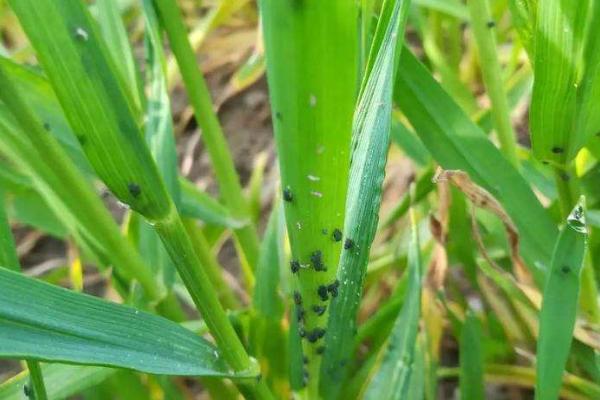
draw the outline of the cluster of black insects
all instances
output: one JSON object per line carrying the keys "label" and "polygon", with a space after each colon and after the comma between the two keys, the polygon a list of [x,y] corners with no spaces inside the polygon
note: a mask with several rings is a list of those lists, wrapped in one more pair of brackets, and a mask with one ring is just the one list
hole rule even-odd
{"label": "cluster of black insects", "polygon": [[[326,333],[325,328],[317,327],[311,330],[306,330],[304,326],[306,311],[301,294],[295,290],[293,297],[296,309],[296,315],[299,326],[298,332],[300,337],[315,345]],[[322,302],[326,302],[331,298],[337,297],[340,283],[337,279],[333,283],[319,285],[316,291],[319,298]],[[323,261],[323,255],[321,250],[316,250],[310,254],[310,267],[315,271],[327,271],[327,267]],[[327,304],[314,304],[309,309],[318,316],[323,316],[327,309]],[[291,272],[296,275],[303,268],[308,268],[301,264],[299,260],[290,261]],[[343,238],[343,234],[341,230],[336,228],[331,232],[331,239],[336,242],[341,242]],[[283,191],[283,200],[287,202],[293,202],[294,197],[290,188],[286,187]],[[354,241],[349,238],[345,238],[343,245],[344,250],[352,250],[355,246]],[[315,353],[320,356],[325,350],[325,346],[321,345],[315,348]],[[308,379],[308,371],[304,370],[304,378],[305,384]],[[326,235],[329,233],[327,229],[323,229],[322,233]],[[303,357],[304,363],[308,364],[308,357]]]}

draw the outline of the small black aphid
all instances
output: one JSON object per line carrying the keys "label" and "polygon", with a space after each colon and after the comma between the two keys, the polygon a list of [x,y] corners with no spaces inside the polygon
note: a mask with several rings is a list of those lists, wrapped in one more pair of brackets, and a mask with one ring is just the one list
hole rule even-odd
{"label": "small black aphid", "polygon": [[569,273],[571,269],[570,268],[569,266],[565,265],[561,267],[561,271],[564,275],[565,274]]}
{"label": "small black aphid", "polygon": [[315,250],[311,255],[310,259],[313,264],[322,263],[322,252],[319,250]]}
{"label": "small black aphid", "polygon": [[325,329],[317,327],[313,330],[307,333],[307,340],[312,343],[315,343],[324,336],[326,332]]}
{"label": "small black aphid", "polygon": [[325,350],[325,346],[320,346],[316,348],[315,352],[319,355],[323,354]]}
{"label": "small black aphid", "polygon": [[564,152],[564,149],[560,147],[552,147],[551,151],[556,154],[559,154]]}
{"label": "small black aphid", "polygon": [[294,291],[293,297],[294,299],[294,303],[299,306],[300,305],[302,304],[302,299],[301,295],[298,291]]}
{"label": "small black aphid", "polygon": [[344,243],[344,249],[349,250],[353,248],[354,246],[354,241],[351,239],[347,238]]}
{"label": "small black aphid", "polygon": [[295,260],[290,261],[291,271],[293,273],[297,273],[300,269],[300,265],[299,261]]}
{"label": "small black aphid", "polygon": [[327,269],[325,265],[323,264],[322,259],[322,252],[319,250],[317,250],[312,253],[310,258],[313,265],[314,270],[317,271],[326,271]]}
{"label": "small black aphid", "polygon": [[84,135],[77,135],[77,138],[80,143],[82,146],[86,144],[87,142],[87,137]]}
{"label": "small black aphid", "polygon": [[322,316],[325,312],[327,307],[326,306],[318,305],[314,305],[312,308],[312,309],[318,316]]}
{"label": "small black aphid", "polygon": [[337,242],[341,241],[343,236],[341,231],[338,229],[334,229],[333,233],[332,234],[333,239]]}
{"label": "small black aphid", "polygon": [[545,160],[544,161],[543,159],[542,164],[547,165],[549,165],[549,161]]}
{"label": "small black aphid", "polygon": [[495,21],[488,21],[486,25],[487,25],[488,28],[492,28],[495,27],[496,23],[495,25]]}
{"label": "small black aphid", "polygon": [[141,194],[141,190],[140,186],[135,183],[129,183],[128,185],[128,189],[130,193],[133,197],[137,197]]}
{"label": "small black aphid", "polygon": [[574,217],[579,220],[583,218],[583,208],[581,206],[577,206],[575,210],[574,211]]}
{"label": "small black aphid", "polygon": [[31,398],[33,394],[32,390],[31,389],[28,384],[25,384],[23,387],[23,391],[25,395],[27,398]]}
{"label": "small black aphid", "polygon": [[288,202],[292,202],[293,200],[293,194],[290,188],[288,187],[286,187],[283,191],[283,197],[284,201]]}
{"label": "small black aphid", "polygon": [[335,281],[327,286],[327,290],[331,295],[333,297],[337,297],[338,293],[339,284],[340,284],[339,280],[336,279]]}
{"label": "small black aphid", "polygon": [[50,131],[51,129],[51,127],[49,123],[48,122],[44,122],[43,126],[46,131]]}
{"label": "small black aphid", "polygon": [[328,287],[324,285],[320,285],[317,290],[317,293],[322,301],[327,301],[328,299]]}
{"label": "small black aphid", "polygon": [[302,322],[304,321],[305,311],[303,307],[301,306],[297,306],[296,314],[297,316],[297,320],[298,322]]}

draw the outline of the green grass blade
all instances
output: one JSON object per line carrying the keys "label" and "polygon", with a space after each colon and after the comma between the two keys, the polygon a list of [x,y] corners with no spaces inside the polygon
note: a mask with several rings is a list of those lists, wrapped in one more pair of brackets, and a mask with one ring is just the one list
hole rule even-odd
{"label": "green grass blade", "polygon": [[95,10],[99,28],[115,65],[121,76],[135,105],[135,110],[139,113],[142,109],[143,93],[141,89],[140,81],[131,46],[129,42],[126,29],[121,16],[121,8],[118,1],[112,0],[100,0],[95,3]]}
{"label": "green grass blade", "polygon": [[[297,272],[294,279],[305,309],[300,326],[310,337],[303,340],[303,351],[308,360],[307,368],[309,397],[317,397],[317,392],[323,339],[318,337],[325,327],[329,310],[326,290],[321,289],[322,296],[318,295],[318,290],[334,283],[340,251],[344,204],[347,189],[352,115],[355,105],[358,67],[357,28],[357,10],[354,3],[344,0],[289,2],[274,0],[262,0],[260,4],[265,44],[268,82],[281,177],[287,227],[292,253],[293,270]],[[294,60],[292,65],[281,60]]]}
{"label": "green grass blade", "polygon": [[[46,386],[48,397],[51,399],[62,399],[67,398],[100,383],[118,371],[117,369],[101,367],[78,366],[55,364],[48,364],[41,367],[42,372]],[[0,385],[0,397],[4,400],[23,400],[24,386],[28,383],[29,375],[26,371],[8,380]]]}
{"label": "green grass blade", "polygon": [[11,80],[26,103],[38,116],[46,130],[57,139],[65,151],[81,172],[86,175],[93,175],[94,173],[77,139],[63,113],[51,86],[46,78],[38,72],[29,69],[10,60],[5,58],[1,58],[4,70],[9,75]]}
{"label": "green grass blade", "polygon": [[[235,370],[242,371],[252,367],[252,363],[219,302],[217,294],[196,254],[175,206],[167,191],[144,139],[127,93],[119,79],[106,49],[83,2],[25,1],[11,1],[12,7],[33,46],[61,104],[62,108],[85,151],[87,157],[99,176],[117,197],[151,222],[154,226],[196,305],[202,314],[224,356]],[[21,124],[40,134],[43,129],[19,99],[6,95],[2,99],[9,104]],[[258,391],[267,397],[264,384],[258,383]],[[255,385],[252,381],[245,388],[253,392]],[[61,58],[55,57],[57,47],[61,52]],[[2,85],[9,87],[10,83],[3,79]]]}
{"label": "green grass blade", "polygon": [[582,49],[588,8],[590,4],[589,0],[581,0],[575,8],[569,0],[546,0],[537,1],[534,50],[534,83],[530,113],[530,123],[532,147],[535,156],[540,160],[564,165],[574,157],[579,149],[575,144],[584,142],[580,137],[586,133],[581,130],[574,130],[578,111],[577,101],[582,65]]}
{"label": "green grass blade", "polygon": [[40,366],[38,362],[30,360],[27,360],[26,363],[29,373],[30,377],[28,387],[32,392],[33,396],[36,400],[48,400],[46,389]]}
{"label": "green grass blade", "polygon": [[481,323],[478,317],[472,312],[468,312],[464,323],[462,329],[460,340],[460,397],[464,400],[485,400],[484,375],[484,366],[483,357]]}
{"label": "green grass blade", "polygon": [[[78,364],[112,366],[156,374],[212,376],[243,376],[231,372],[217,350],[204,339],[168,320],[129,307],[108,302],[41,282],[4,269],[0,269],[0,347],[0,358],[22,358]],[[35,293],[35,302],[29,296],[23,297],[23,293]],[[258,372],[249,370],[244,375],[253,376]]]}
{"label": "green grass blade", "polygon": [[467,172],[472,179],[487,190],[501,203],[516,225],[519,230],[522,254],[538,283],[542,283],[544,274],[549,268],[552,252],[552,244],[555,240],[557,232],[552,220],[521,175],[513,168],[484,134],[443,90],[422,64],[407,49],[401,59],[396,86],[395,100],[411,123],[422,141],[437,162],[445,169],[457,169]]}
{"label": "green grass blade", "polygon": [[280,290],[280,277],[285,260],[283,252],[284,227],[283,208],[281,202],[276,202],[273,207],[262,242],[259,261],[256,271],[256,282],[253,300],[254,317],[253,332],[253,344],[254,352],[265,371],[271,371],[267,377],[272,387],[282,387],[288,379],[288,356],[285,351],[287,345],[286,341],[287,337],[282,327],[282,319],[284,315],[284,303]]}
{"label": "green grass blade", "polygon": [[5,199],[5,195],[0,188],[0,264],[11,270],[18,271],[20,268],[18,257],[16,252],[15,245],[8,219],[6,214]]}
{"label": "green grass blade", "polygon": [[[159,219],[167,216],[172,205],[151,155],[144,142],[131,100],[108,54],[107,48],[97,33],[97,28],[83,3],[79,1],[67,2],[20,0],[10,3],[30,41],[69,122],[96,173],[119,199],[149,219]],[[61,57],[55,57],[59,48]]]}
{"label": "green grass blade", "polygon": [[503,153],[510,162],[517,168],[519,163],[517,152],[516,136],[513,129],[507,97],[503,87],[502,72],[497,53],[498,49],[495,34],[494,25],[490,26],[490,21],[493,21],[490,8],[489,0],[468,0],[471,17],[471,28],[477,47],[483,80],[491,103],[491,113],[494,120],[495,130]]}
{"label": "green grass blade", "polygon": [[180,178],[181,202],[181,211],[182,215],[200,220],[213,225],[234,229],[238,229],[249,223],[250,221],[237,218],[232,212],[209,195],[198,188],[193,184],[184,178]]}
{"label": "green grass blade", "polygon": [[408,289],[401,312],[397,317],[391,334],[384,352],[383,360],[366,393],[365,400],[398,400],[407,398],[410,389],[414,363],[415,350],[417,345],[421,307],[422,270],[419,239],[415,217],[411,212],[412,227],[411,241],[409,245],[408,264]]}
{"label": "green grass blade", "polygon": [[[221,194],[225,204],[240,218],[247,218],[249,211],[241,187],[231,154],[213,106],[205,80],[197,65],[196,57],[187,37],[187,33],[176,2],[172,0],[153,0],[154,5],[166,33],[172,50],[177,60],[197,122],[203,132],[203,139],[211,159]],[[258,257],[258,237],[253,225],[248,225],[236,230],[236,238],[243,250],[242,266],[251,269],[255,267]]]}
{"label": "green grass blade", "polygon": [[353,345],[353,334],[356,328],[356,319],[370,248],[376,232],[381,194],[390,136],[392,113],[392,96],[395,66],[399,57],[399,43],[403,42],[404,28],[410,1],[404,0],[396,2],[387,1],[384,6],[372,48],[363,87],[354,116],[351,160],[349,184],[344,225],[344,244],[337,274],[339,284],[339,296],[333,298],[330,306],[331,312],[328,324],[321,376],[321,392],[325,398],[333,398],[340,389],[346,370],[345,366]]}
{"label": "green grass blade", "polygon": [[550,272],[544,289],[540,321],[536,368],[537,373],[536,386],[536,399],[542,400],[558,398],[563,374],[569,353],[577,314],[581,275],[587,238],[587,229],[585,221],[583,197],[568,217],[566,225],[560,233],[554,250]]}
{"label": "green grass blade", "polygon": [[100,200],[57,143],[32,116],[23,103],[23,99],[13,86],[4,60],[0,59],[0,77],[3,89],[0,95],[5,102],[10,102],[20,125],[15,124],[15,119],[4,107],[0,107],[0,151],[31,179],[37,191],[39,191],[56,215],[60,215],[66,225],[81,243],[97,250],[103,258],[107,258],[114,261],[119,270],[129,278],[134,277],[140,281],[149,299],[157,300],[162,297],[161,291],[150,272],[128,242],[124,242],[116,225]]}

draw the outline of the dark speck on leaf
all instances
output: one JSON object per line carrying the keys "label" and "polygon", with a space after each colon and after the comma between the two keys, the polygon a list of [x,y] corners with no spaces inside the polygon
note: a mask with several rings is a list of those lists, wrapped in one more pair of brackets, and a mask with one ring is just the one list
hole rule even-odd
{"label": "dark speck on leaf", "polygon": [[313,265],[314,270],[317,271],[326,271],[327,269],[325,265],[323,264],[322,259],[322,252],[319,250],[317,250],[312,253],[310,258]]}
{"label": "dark speck on leaf", "polygon": [[283,197],[284,201],[288,202],[292,202],[293,200],[293,195],[291,189],[288,187],[286,187],[283,191]]}
{"label": "dark speck on leaf", "polygon": [[306,356],[303,356],[303,363],[306,364],[310,361],[309,360]]}
{"label": "dark speck on leaf", "polygon": [[552,148],[551,151],[556,154],[559,154],[564,152],[564,149],[560,147],[556,147],[556,146]]}
{"label": "dark speck on leaf", "polygon": [[314,305],[312,308],[312,309],[318,316],[322,316],[325,312],[327,307],[326,306],[318,305]]}
{"label": "dark speck on leaf", "polygon": [[294,299],[294,303],[297,305],[301,305],[302,303],[302,299],[300,293],[298,291],[294,291],[293,297]]}
{"label": "dark speck on leaf", "polygon": [[301,306],[297,306],[297,320],[298,322],[302,322],[304,321],[305,311],[303,307]]}
{"label": "dark speck on leaf", "polygon": [[344,243],[344,249],[349,250],[353,248],[354,246],[354,241],[351,239],[347,238]]}
{"label": "dark speck on leaf", "polygon": [[281,112],[277,111],[275,114],[277,120],[281,121],[282,120],[282,116]]}
{"label": "dark speck on leaf", "polygon": [[141,194],[141,190],[140,186],[134,183],[129,183],[128,185],[128,189],[130,193],[133,197],[137,197]]}
{"label": "dark speck on leaf", "polygon": [[338,293],[339,284],[340,284],[339,280],[336,279],[333,283],[328,285],[327,287],[327,291],[331,294],[332,297],[337,297]]}
{"label": "dark speck on leaf", "polygon": [[328,294],[328,287],[324,285],[320,285],[317,290],[317,293],[322,301],[327,301],[329,297]]}
{"label": "dark speck on leaf", "polygon": [[495,21],[488,21],[486,25],[487,25],[488,28],[492,28],[495,27],[496,23],[495,25]]}
{"label": "dark speck on leaf", "polygon": [[291,272],[293,273],[297,273],[299,271],[300,267],[300,263],[296,260],[292,260],[290,263],[291,268]]}
{"label": "dark speck on leaf", "polygon": [[335,229],[333,232],[332,236],[333,238],[336,242],[340,242],[342,239],[342,233],[339,229]]}
{"label": "dark speck on leaf", "polygon": [[324,353],[325,349],[325,346],[320,346],[316,348],[316,354],[320,355]]}
{"label": "dark speck on leaf", "polygon": [[565,265],[561,267],[561,272],[564,274],[568,274],[570,271],[571,270],[570,267]]}
{"label": "dark speck on leaf", "polygon": [[323,228],[321,232],[322,232],[323,235],[327,235],[328,233],[328,229],[324,228]]}
{"label": "dark speck on leaf", "polygon": [[50,131],[51,129],[51,127],[49,123],[47,122],[46,121],[43,125],[43,126],[46,131]]}
{"label": "dark speck on leaf", "polygon": [[326,332],[325,329],[317,327],[313,330],[307,333],[306,337],[309,342],[314,343],[318,341],[319,339],[323,338]]}

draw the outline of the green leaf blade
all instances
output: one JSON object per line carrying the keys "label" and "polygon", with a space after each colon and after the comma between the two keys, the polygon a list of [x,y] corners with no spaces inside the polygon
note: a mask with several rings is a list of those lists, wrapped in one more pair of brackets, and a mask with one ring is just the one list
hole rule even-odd
{"label": "green leaf blade", "polygon": [[540,313],[539,332],[536,367],[537,374],[536,383],[536,399],[541,400],[558,398],[564,370],[568,356],[576,320],[582,267],[586,245],[587,233],[583,200],[580,201],[573,210],[557,240],[553,256],[551,269],[544,289],[542,307]]}
{"label": "green leaf blade", "polygon": [[[72,292],[6,270],[0,269],[0,349],[0,357],[5,358],[23,358],[67,363],[119,367],[155,374],[207,376],[242,376],[231,373],[215,348],[203,339],[170,321],[129,307],[107,302],[90,296]],[[35,294],[35,301],[31,301],[24,293]]]}

